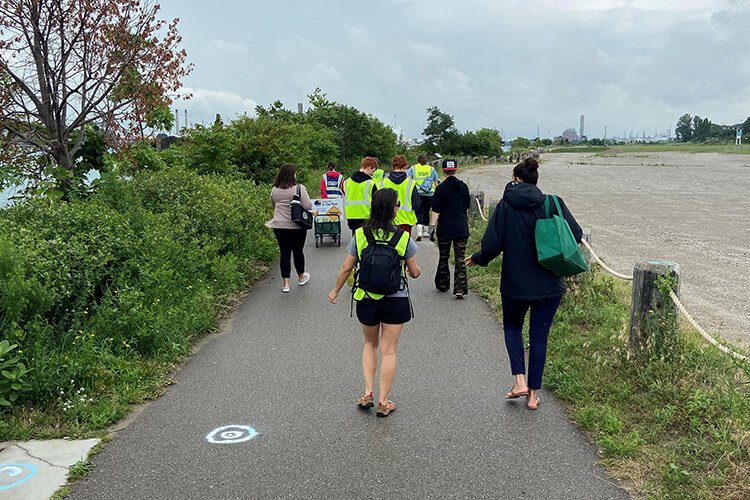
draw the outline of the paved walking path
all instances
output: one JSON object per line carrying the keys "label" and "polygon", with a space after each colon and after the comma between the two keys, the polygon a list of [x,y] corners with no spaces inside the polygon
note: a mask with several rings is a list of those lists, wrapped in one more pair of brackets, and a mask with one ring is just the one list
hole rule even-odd
{"label": "paved walking path", "polygon": [[[294,283],[290,294],[281,295],[277,267],[246,296],[223,333],[214,336],[175,376],[177,383],[161,398],[150,404],[94,458],[94,472],[72,487],[72,499],[345,498],[519,498],[589,499],[628,498],[596,463],[596,449],[565,416],[563,407],[544,391],[539,411],[528,411],[522,400],[509,402],[502,399],[511,381],[498,323],[488,306],[473,293],[463,302],[435,291],[432,283],[438,251],[429,241],[419,242],[423,278],[410,281],[416,318],[406,326],[400,342],[398,373],[391,397],[399,409],[386,419],[357,409],[353,402],[362,392],[360,360],[362,337],[356,318],[350,318],[346,288],[338,305],[328,305],[326,298],[344,254],[344,247],[315,248],[311,237],[305,253],[312,280],[302,288]],[[232,444],[208,442],[207,434],[226,425],[250,425],[258,434],[248,441]],[[216,433],[216,440],[243,439],[231,430]]]}

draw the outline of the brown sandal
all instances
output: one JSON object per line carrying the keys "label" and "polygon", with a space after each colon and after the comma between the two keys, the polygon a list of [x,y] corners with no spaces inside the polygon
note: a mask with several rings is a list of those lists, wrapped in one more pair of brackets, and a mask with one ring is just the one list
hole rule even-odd
{"label": "brown sandal", "polygon": [[374,401],[373,392],[363,394],[357,401],[358,406],[363,409],[368,409],[374,406]]}
{"label": "brown sandal", "polygon": [[530,403],[532,402],[528,399],[528,395],[527,397],[527,401],[526,406],[527,404],[527,409],[532,410],[537,410],[539,406],[540,402],[540,398],[539,397],[535,397],[535,403],[536,403],[533,407]]}
{"label": "brown sandal", "polygon": [[379,417],[385,417],[396,410],[396,406],[391,400],[387,400],[384,402],[378,402],[378,409],[376,415]]}
{"label": "brown sandal", "polygon": [[513,390],[514,385],[511,389],[511,391],[506,394],[506,399],[516,399],[521,397],[528,396],[528,390],[515,392]]}

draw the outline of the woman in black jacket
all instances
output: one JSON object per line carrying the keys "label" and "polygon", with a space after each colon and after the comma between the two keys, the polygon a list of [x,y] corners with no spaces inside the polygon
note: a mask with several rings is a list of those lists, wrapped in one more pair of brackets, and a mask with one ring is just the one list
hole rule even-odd
{"label": "woman in black jacket", "polygon": [[[548,335],[556,312],[566,288],[564,279],[538,264],[534,233],[536,221],[546,217],[544,209],[545,196],[536,185],[538,180],[538,162],[531,157],[515,166],[511,183],[506,186],[503,198],[498,204],[489,223],[482,240],[481,250],[466,259],[467,266],[479,265],[486,266],[503,251],[503,256],[500,285],[503,314],[503,326],[506,345],[515,382],[505,398],[512,399],[525,396],[528,409],[537,410],[540,401],[536,393],[541,387],[542,376],[546,357]],[[525,315],[530,309],[530,339],[527,384],[522,331]],[[582,230],[562,200],[558,198],[563,216],[568,223],[577,242],[581,240]],[[556,210],[551,202],[552,215]]]}

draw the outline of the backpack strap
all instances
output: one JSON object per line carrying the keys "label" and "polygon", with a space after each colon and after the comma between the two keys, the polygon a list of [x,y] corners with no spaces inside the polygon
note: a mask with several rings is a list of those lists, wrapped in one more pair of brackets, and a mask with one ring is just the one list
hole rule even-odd
{"label": "backpack strap", "polygon": [[388,242],[388,245],[393,247],[395,248],[398,244],[404,232],[404,230],[400,228],[397,228],[397,229],[392,236]]}

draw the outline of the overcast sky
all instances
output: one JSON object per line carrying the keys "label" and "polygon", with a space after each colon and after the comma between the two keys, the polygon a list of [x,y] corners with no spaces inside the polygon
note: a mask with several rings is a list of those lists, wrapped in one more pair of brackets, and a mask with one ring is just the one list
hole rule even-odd
{"label": "overcast sky", "polygon": [[520,136],[556,136],[569,126],[578,129],[580,114],[585,115],[585,132],[588,137],[615,136],[668,131],[685,112],[726,124],[740,123],[750,116],[750,0],[516,0],[385,0],[366,2],[336,0],[296,1],[161,0],[163,18],[180,18],[179,28],[194,72],[183,83],[194,94],[190,102],[174,104],[181,110],[188,109],[190,122],[211,122],[217,112],[227,119],[278,99],[294,110],[298,101],[307,104],[306,96],[319,86],[332,99],[372,114],[408,137],[419,138],[424,127],[427,107],[436,106],[454,116],[457,128],[464,130],[491,127],[503,130],[505,138]]}

